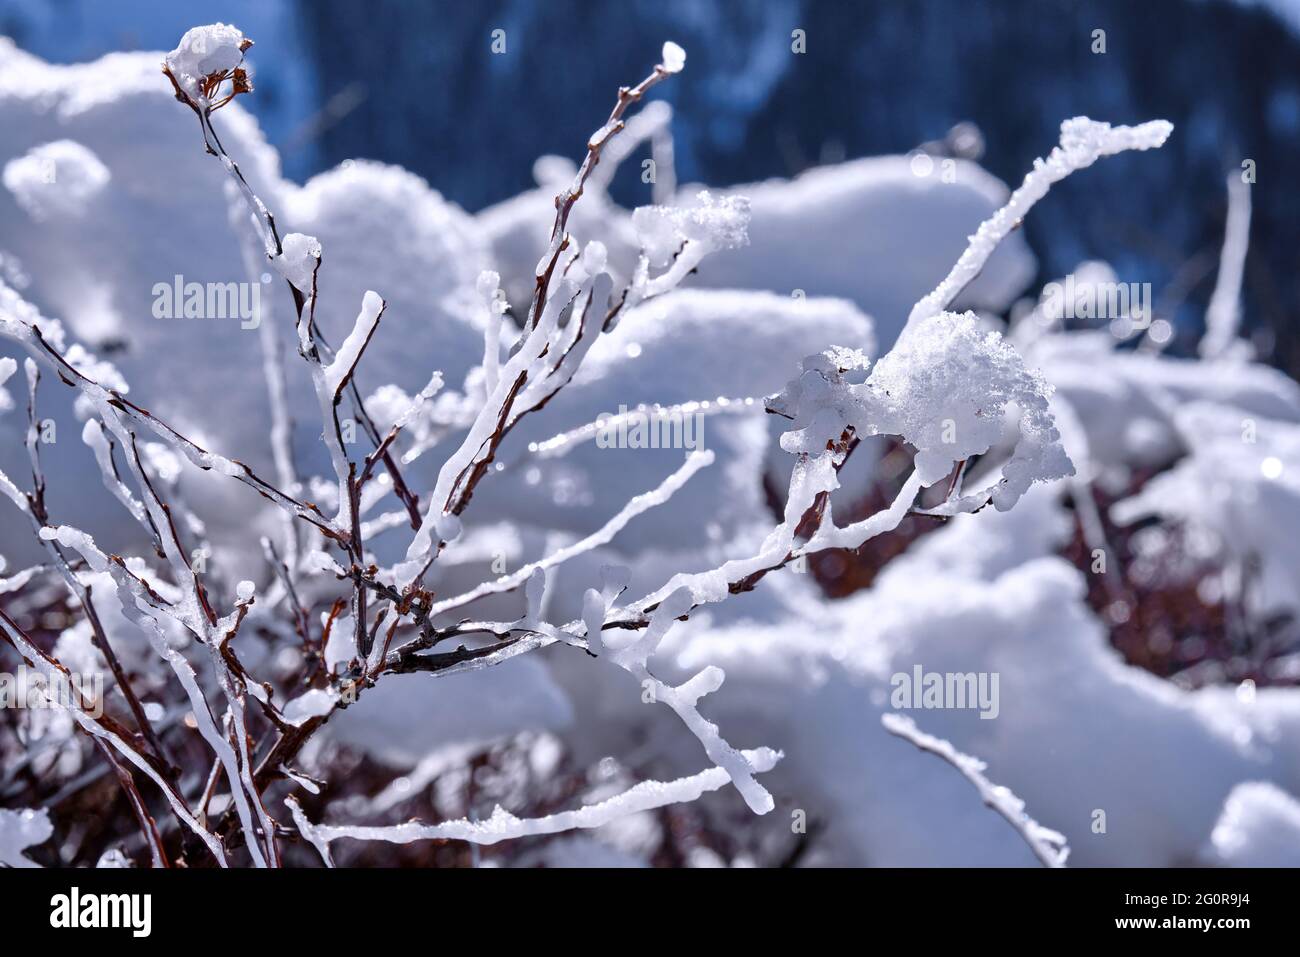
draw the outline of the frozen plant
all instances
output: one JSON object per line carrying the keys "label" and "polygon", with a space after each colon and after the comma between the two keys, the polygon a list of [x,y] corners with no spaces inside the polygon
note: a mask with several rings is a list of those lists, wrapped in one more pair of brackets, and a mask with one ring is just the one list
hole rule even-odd
{"label": "frozen plant", "polygon": [[[548,617],[553,569],[611,541],[633,516],[670,505],[674,493],[714,459],[697,451],[663,482],[629,501],[594,533],[460,594],[435,596],[425,578],[458,547],[480,483],[490,481],[498,453],[524,418],[540,411],[570,382],[594,342],[634,306],[670,293],[714,252],[746,244],[750,210],[745,199],[703,196],[695,209],[644,208],[632,216],[641,252],[631,281],[617,293],[604,246],[569,233],[570,215],[606,151],[651,88],[684,68],[685,51],[665,43],[661,62],[638,85],[622,88],[607,120],[589,139],[584,160],[558,196],[547,246],[530,278],[532,294],[515,330],[503,312],[500,275],[486,270],[476,283],[484,360],[462,400],[448,403],[436,429],[425,416],[444,385],[438,369],[414,398],[387,384],[366,397],[357,380],[369,346],[385,333],[383,290],[364,292],[349,334],[332,344],[315,319],[330,250],[313,236],[282,233],[211,125],[213,113],[251,88],[242,60],[251,43],[234,27],[220,24],[188,31],[162,65],[179,101],[198,117],[204,147],[229,174],[232,222],[252,227],[251,265],[273,268],[292,292],[294,341],[313,385],[331,475],[301,477],[284,435],[283,385],[266,361],[278,474],[271,482],[228,452],[209,448],[132,401],[113,367],[65,340],[61,328],[0,282],[0,335],[25,347],[32,490],[0,473],[0,491],[26,519],[48,556],[48,569],[71,594],[129,709],[132,726],[83,702],[65,704],[76,725],[94,740],[126,793],[155,867],[205,853],[218,864],[282,865],[285,838],[301,835],[331,863],[330,844],[339,839],[391,841],[454,838],[480,843],[603,825],[625,815],[688,800],[731,783],[757,815],[772,811],[776,801],[757,779],[782,757],[770,748],[739,749],[699,710],[702,699],[723,692],[725,673],[709,664],[675,686],[655,674],[654,655],[674,627],[700,607],[752,589],[770,572],[814,551],[857,548],[917,510],[921,490],[947,481],[946,499],[929,515],[1011,508],[1032,484],[1072,474],[1048,402],[1051,390],[1008,343],[972,315],[946,311],[996,246],[1053,181],[1116,151],[1157,147],[1170,132],[1165,122],[1115,128],[1080,117],[1063,123],[1061,143],[978,233],[949,276],[913,309],[904,337],[872,367],[856,342],[811,358],[768,410],[791,421],[780,445],[796,458],[782,518],[752,554],[701,572],[673,574],[660,588],[628,601],[626,569],[610,568],[581,595],[582,617],[559,624]],[[445,676],[481,671],[554,644],[589,658],[594,681],[614,667],[633,676],[651,700],[668,708],[697,740],[711,766],[671,782],[644,781],[588,807],[524,819],[499,808],[488,819],[379,827],[313,823],[291,791],[318,788],[298,767],[316,733],[390,674]],[[136,523],[160,563],[106,552],[89,534],[50,515],[35,429],[41,372],[74,391],[87,420],[83,436],[107,488]],[[200,525],[177,496],[173,472],[189,466],[243,483],[281,511],[283,536],[256,542],[268,565],[261,582],[223,583],[195,558]],[[144,637],[209,751],[197,786],[136,692],[100,619],[92,578],[109,586],[125,617]],[[837,525],[829,500],[845,462],[865,436],[892,435],[916,448],[913,470],[892,505],[859,521]],[[295,694],[246,666],[238,639],[251,622],[275,635],[304,662]],[[29,665],[51,675],[69,668],[2,611],[0,632]],[[997,479],[978,492],[963,491],[966,464],[1010,437],[1013,448]],[[526,612],[514,621],[474,617],[480,598],[525,590]],[[434,449],[444,454],[431,488],[416,488],[403,471]],[[160,825],[137,787],[137,771],[162,793],[176,821]],[[345,437],[345,421],[357,424],[369,450],[358,460]],[[408,529],[394,562],[375,538]],[[170,841],[177,825],[193,839]]]}

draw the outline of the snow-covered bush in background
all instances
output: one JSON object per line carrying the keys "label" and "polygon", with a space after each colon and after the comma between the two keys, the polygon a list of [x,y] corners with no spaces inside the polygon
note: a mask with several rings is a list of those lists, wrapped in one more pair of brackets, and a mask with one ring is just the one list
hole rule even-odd
{"label": "snow-covered bush in background", "polygon": [[[1091,489],[1143,468],[1183,460],[1113,510],[1124,522],[1153,515],[1196,532],[1209,560],[1261,569],[1256,615],[1290,609],[1295,550],[1272,516],[1290,510],[1300,389],[1232,349],[1234,313],[1223,305],[1212,351],[1225,375],[1151,351],[1117,354],[1111,334],[1068,330],[1041,306],[1007,331],[994,326],[1033,271],[1016,225],[1055,181],[1112,153],[1160,146],[1171,127],[1066,121],[1059,145],[1012,194],[973,164],[956,163],[954,181],[922,177],[902,158],[869,159],[732,191],[656,184],[655,205],[623,211],[604,188],[639,139],[662,151],[670,111],[628,109],[685,63],[675,44],[589,141],[584,162],[538,161],[539,189],[469,217],[404,170],[355,161],[294,187],[235,98],[250,91],[240,31],[220,24],[187,32],[160,77],[147,54],[58,68],[0,46],[1,225],[0,335],[28,353],[24,364],[0,357],[0,489],[9,508],[0,547],[23,564],[0,569],[0,632],[34,670],[109,672],[104,715],[75,702],[55,725],[0,737],[5,770],[31,764],[68,777],[91,741],[125,792],[135,820],[115,835],[137,860],[174,861],[189,831],[192,862],[303,864],[299,836],[327,861],[371,844],[450,839],[485,844],[592,828],[515,861],[644,862],[659,841],[645,812],[734,788],[753,812],[811,815],[829,835],[820,859],[857,864],[1046,864],[1073,863],[1253,863],[1267,822],[1290,822],[1300,784],[1299,701],[1285,689],[1186,691],[1120,661],[1086,601],[1084,577],[1062,559],[1076,511],[1089,536]],[[1004,697],[998,722],[940,710],[907,725],[888,707],[891,676],[923,662],[927,670],[1000,673]],[[255,335],[210,322],[145,322],[154,284],[173,277],[259,284],[264,304]],[[942,522],[852,598],[826,603],[800,568],[818,554],[851,554],[912,520]],[[601,430],[627,415],[701,417],[705,441],[689,449],[605,449]],[[334,800],[340,747],[387,769],[381,791]],[[0,817],[4,863],[49,836],[43,816]],[[889,442],[913,452],[876,511],[854,511],[887,475]],[[426,788],[442,822],[393,824],[393,809]],[[484,816],[444,791],[474,791],[486,775],[506,806]],[[68,608],[54,644],[28,626],[52,605]],[[1243,452],[1226,447],[1247,419],[1260,440]],[[592,773],[567,787],[556,750]],[[1110,812],[1109,838],[1092,829],[1096,808]],[[1300,853],[1289,836],[1269,861]],[[65,439],[38,440],[47,417]]]}

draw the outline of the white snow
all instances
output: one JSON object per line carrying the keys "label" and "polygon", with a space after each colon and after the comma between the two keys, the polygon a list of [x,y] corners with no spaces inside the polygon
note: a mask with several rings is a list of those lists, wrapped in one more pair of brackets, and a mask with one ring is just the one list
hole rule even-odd
{"label": "white snow", "polygon": [[321,244],[315,237],[297,233],[290,233],[283,238],[281,255],[276,264],[285,279],[305,295],[311,295],[313,287],[313,278],[322,256]]}
{"label": "white snow", "polygon": [[[917,177],[905,155],[862,159],[808,170],[795,179],[734,186],[726,192],[750,198],[749,246],[717,254],[692,282],[712,288],[763,289],[785,296],[830,296],[848,299],[874,319],[881,346],[889,347],[896,338],[912,305],[939,281],[965,247],[968,235],[1007,199],[1007,187],[976,165],[960,159],[926,177]],[[1006,237],[954,304],[960,308],[1004,310],[1035,275],[1034,260],[1019,232]]]}
{"label": "white snow", "polygon": [[7,390],[3,388],[4,384],[13,374],[17,368],[17,361],[11,357],[0,357],[0,414],[14,408],[14,400]]}
{"label": "white snow", "polygon": [[0,865],[17,868],[30,868],[38,866],[22,853],[26,848],[43,843],[52,836],[54,828],[45,809],[25,809],[17,810],[0,808]]}
{"label": "white snow", "polygon": [[1258,781],[1238,784],[1225,801],[1222,814],[1217,822],[1203,851],[1203,858],[1207,864],[1234,867],[1281,867],[1292,868],[1300,866],[1300,801],[1270,782]]}
{"label": "white snow", "polygon": [[1188,545],[1227,570],[1228,575],[1241,574],[1242,562],[1258,563],[1257,580],[1249,582],[1246,600],[1257,614],[1300,613],[1300,591],[1297,587],[1297,571],[1300,567],[1300,538],[1285,517],[1300,514],[1300,425],[1243,415],[1240,411],[1206,403],[1194,403],[1174,410],[1173,420],[1189,454],[1168,471],[1154,477],[1138,494],[1113,506],[1111,516],[1124,525],[1155,514],[1192,532]]}
{"label": "white snow", "polygon": [[289,701],[281,711],[285,720],[292,725],[299,726],[312,718],[324,716],[334,709],[337,703],[337,696],[321,689],[312,689]]}
{"label": "white snow", "polygon": [[[546,729],[578,760],[636,754],[678,772],[552,815],[368,827],[294,821],[323,852],[338,839],[494,841],[596,826],[734,784],[754,811],[805,809],[827,823],[824,849],[836,863],[1031,865],[1069,843],[1071,862],[1085,865],[1294,864],[1300,841],[1300,700],[1292,688],[1186,690],[1122,663],[1085,601],[1085,577],[1056,556],[1076,522],[1061,494],[1164,468],[1110,517],[1179,527],[1225,573],[1258,566],[1245,607],[1259,617],[1299,612],[1300,385],[1245,358],[1235,344],[1248,209],[1235,189],[1204,362],[1119,350],[1110,330],[1077,331],[1041,304],[1004,335],[992,328],[1035,271],[1017,224],[1053,182],[1114,152],[1159,146],[1169,124],[1114,127],[1077,117],[1014,193],[966,161],[920,177],[903,156],[856,160],[781,181],[655,197],[655,205],[625,211],[604,192],[618,149],[575,208],[546,306],[522,343],[512,339],[546,257],[556,194],[577,173],[570,160],[539,161],[538,188],[469,217],[411,172],[354,160],[296,187],[279,176],[278,157],[237,102],[215,116],[222,141],[285,231],[279,257],[245,254],[247,208],[231,219],[225,169],[211,159],[150,53],[52,67],[0,40],[0,252],[31,280],[0,283],[0,411],[15,410],[13,349],[41,334],[82,373],[125,393],[198,444],[112,411],[107,391],[42,381],[41,410],[84,439],[42,447],[53,507],[43,538],[85,558],[77,573],[128,671],[179,680],[248,830],[266,824],[249,796],[247,738],[226,736],[190,656],[211,653],[213,633],[174,548],[161,574],[142,558],[110,564],[108,554],[151,555],[146,525],[165,516],[124,466],[129,427],[143,429],[142,460],[169,491],[176,482],[217,554],[211,588],[273,631],[284,588],[250,571],[260,535],[281,535],[256,493],[228,479],[277,474],[262,349],[279,344],[294,491],[347,517],[338,487],[361,448],[324,450],[319,417],[353,374],[381,433],[402,426],[398,450],[426,517],[417,541],[381,467],[362,501],[368,563],[400,561],[399,588],[439,554],[426,579],[437,615],[490,615],[535,635],[449,674],[387,676],[346,708],[322,687],[291,696],[283,711],[292,724],[334,711],[321,737],[397,768],[444,766],[510,735]],[[729,585],[796,555],[861,543],[893,527],[960,462],[981,455],[980,475],[930,511],[949,518],[848,599],[827,603],[793,567],[771,572],[752,593],[731,597]],[[925,670],[999,675],[1003,698],[996,722],[956,709],[929,711],[916,733],[888,701],[892,674]],[[152,319],[155,282],[254,283],[275,321],[256,337],[216,320]],[[189,32],[166,60],[187,93],[241,66],[243,35],[219,24]],[[602,448],[596,423],[643,413],[700,416],[701,448]],[[519,418],[463,517],[446,510],[464,470],[480,462],[507,393],[522,376],[529,403],[566,384],[540,414]],[[842,518],[881,473],[874,435],[895,435],[916,449],[915,470],[887,506],[859,522]],[[6,598],[28,585],[46,554],[14,511],[0,525],[0,546],[16,570],[0,584]],[[340,593],[347,573],[314,536],[285,561],[312,598]],[[313,371],[294,354],[292,294],[276,273],[313,302],[325,366]],[[27,454],[20,441],[0,444],[0,505],[26,512]],[[47,818],[0,811],[0,862],[50,837]],[[83,622],[59,635],[56,653],[90,671],[104,669]],[[354,620],[335,619],[324,657],[331,670],[357,657]],[[77,747],[76,726],[128,756],[129,746],[78,713],[49,738]],[[969,780],[883,731],[881,720],[954,763]],[[864,441],[841,471],[834,446],[849,425]],[[806,541],[795,529],[824,493],[823,528]],[[553,861],[600,860],[589,844],[555,845]],[[1077,268],[1080,289],[1117,279],[1107,264]],[[672,112],[659,109],[638,135],[665,136]],[[631,287],[616,324],[601,335],[599,318]],[[264,649],[258,628],[240,633],[240,655]],[[681,70],[685,52],[666,43],[662,70]],[[739,751],[727,742],[765,742],[782,750]],[[243,722],[240,697],[226,693],[230,720]],[[107,362],[97,353],[114,338],[128,343]],[[19,436],[26,417],[11,413],[0,425]],[[984,796],[1022,833],[979,805]],[[716,766],[696,774],[701,746]],[[646,628],[614,627],[644,613]],[[216,839],[179,808],[203,841]],[[640,690],[669,708],[645,708]]]}
{"label": "white snow", "polygon": [[970,240],[970,244],[945,278],[933,291],[914,306],[908,318],[907,329],[948,308],[962,291],[984,268],[997,246],[1023,219],[1035,203],[1045,196],[1051,185],[1107,156],[1128,150],[1145,150],[1161,147],[1172,131],[1172,124],[1163,120],[1152,121],[1136,127],[1121,126],[1116,127],[1084,117],[1076,117],[1062,122],[1059,145],[1044,159],[1035,160],[1033,169],[1000,210],[982,224]]}
{"label": "white snow", "polygon": [[77,142],[64,139],[36,146],[24,154],[5,163],[2,181],[24,211],[36,222],[58,217],[76,218],[89,213],[89,204],[107,185],[112,177],[109,170],[91,150]]}
{"label": "white snow", "polygon": [[334,358],[324,371],[324,378],[330,397],[337,396],[345,383],[351,376],[369,340],[374,334],[384,307],[383,299],[374,290],[367,290],[353,328],[336,352]]}
{"label": "white snow", "polygon": [[[723,787],[729,779],[721,768],[711,768],[695,775],[666,782],[644,781],[609,799],[574,810],[559,812],[539,818],[519,818],[499,806],[486,821],[457,820],[434,825],[412,823],[383,827],[312,825],[292,798],[287,799],[299,829],[319,849],[329,862],[328,845],[337,839],[374,840],[402,844],[422,840],[457,839],[487,845],[514,838],[598,827],[637,812],[695,800],[702,794]],[[768,749],[743,753],[742,758],[758,771],[769,771],[782,756]]]}
{"label": "white snow", "polygon": [[686,57],[686,51],[675,42],[669,41],[664,43],[661,56],[661,63],[666,73],[678,73],[684,68]]}
{"label": "white snow", "polygon": [[164,62],[184,91],[197,102],[201,100],[200,83],[208,77],[230,74],[242,64],[245,50],[249,43],[238,28],[223,23],[191,28],[182,37],[177,47],[165,56]]}

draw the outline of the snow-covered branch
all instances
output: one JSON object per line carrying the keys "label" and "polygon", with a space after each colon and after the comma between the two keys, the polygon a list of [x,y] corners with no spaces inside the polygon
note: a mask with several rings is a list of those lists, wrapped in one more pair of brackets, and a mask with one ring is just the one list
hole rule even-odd
{"label": "snow-covered branch", "polygon": [[[721,767],[713,767],[691,776],[666,782],[644,781],[617,795],[594,804],[537,818],[519,818],[498,806],[490,817],[482,821],[457,820],[434,825],[413,822],[389,826],[327,825],[312,824],[293,797],[286,800],[302,835],[315,846],[327,863],[333,864],[328,845],[342,838],[403,844],[423,840],[463,840],[482,845],[492,845],[504,840],[559,833],[570,830],[597,828],[628,815],[695,800],[705,793],[718,790],[729,782],[727,774]],[[783,756],[778,752],[765,748],[740,753],[740,757],[757,772],[770,771]]]}
{"label": "snow-covered branch", "polygon": [[1205,314],[1206,331],[1199,345],[1200,354],[1206,358],[1220,358],[1228,354],[1237,339],[1241,315],[1241,295],[1245,263],[1248,250],[1251,218],[1251,188],[1238,170],[1229,173],[1226,181],[1228,201],[1224,235],[1217,278]]}
{"label": "snow-covered branch", "polygon": [[1032,206],[1045,196],[1053,184],[1105,157],[1129,150],[1145,150],[1161,147],[1172,131],[1173,125],[1164,120],[1155,120],[1133,127],[1112,125],[1082,117],[1076,117],[1062,122],[1059,145],[1044,159],[1035,160],[1033,169],[1003,207],[981,225],[971,239],[968,247],[941,283],[912,308],[905,329],[905,335],[923,322],[949,308],[963,289],[981,272],[997,245],[1019,225]]}
{"label": "snow-covered branch", "polygon": [[887,713],[881,716],[881,722],[887,731],[940,758],[956,769],[975,787],[984,803],[1001,816],[1016,830],[1044,866],[1055,868],[1064,867],[1070,851],[1061,834],[1039,824],[1025,812],[1023,801],[1005,787],[993,784],[984,775],[985,763],[976,758],[956,750],[950,742],[920,731],[913,720],[900,714]]}

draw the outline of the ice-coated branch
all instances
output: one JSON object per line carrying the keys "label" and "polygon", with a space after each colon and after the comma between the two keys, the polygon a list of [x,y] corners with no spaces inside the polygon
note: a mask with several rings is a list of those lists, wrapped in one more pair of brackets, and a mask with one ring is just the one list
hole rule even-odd
{"label": "ice-coated branch", "polygon": [[[324,427],[323,436],[336,477],[339,508],[333,523],[337,531],[348,536],[348,547],[355,561],[361,561],[359,534],[356,530],[359,516],[357,469],[347,453],[338,412],[343,390],[347,386],[364,351],[377,329],[386,304],[377,293],[367,290],[352,330],[327,365],[323,360],[317,347],[312,314],[316,298],[315,273],[314,269],[308,304],[299,323],[300,349],[310,368],[320,413]],[[316,252],[316,269],[321,260]]]}
{"label": "ice-coated branch", "polygon": [[[601,165],[593,171],[589,181],[594,186],[607,189],[622,162],[647,140],[655,141],[662,136],[668,136],[673,114],[672,105],[659,99],[646,104],[642,110],[626,122],[621,136],[610,142],[603,153]],[[656,187],[664,173],[670,171],[658,169],[659,164],[656,159],[655,183]]]}
{"label": "ice-coated branch", "polygon": [[[82,434],[83,442],[91,449],[101,473],[104,486],[145,529],[152,539],[157,539],[158,533],[145,509],[122,480],[113,457],[113,445],[106,435],[98,419],[87,419]],[[161,550],[161,543],[156,546]]]}
{"label": "ice-coated branch", "polygon": [[623,631],[602,635],[603,648],[600,655],[635,677],[652,700],[668,706],[700,742],[709,758],[726,773],[749,807],[755,814],[766,814],[774,808],[773,797],[753,777],[759,770],[745,754],[732,746],[722,737],[716,724],[707,720],[697,709],[698,700],[722,687],[725,676],[722,669],[709,665],[680,686],[667,685],[650,672],[648,662],[676,620],[690,611],[694,604],[691,592],[683,587],[667,596],[650,615],[647,626],[642,633]]}
{"label": "ice-coated branch", "polygon": [[[267,256],[274,261],[282,251],[273,216],[252,190],[236,163],[225,150],[211,122],[212,113],[228,103],[236,96],[253,90],[243,66],[244,53],[254,44],[236,28],[223,23],[191,28],[183,35],[178,47],[165,56],[162,67],[164,73],[172,83],[177,99],[192,109],[199,119],[206,151],[220,160],[247,202]],[[220,91],[229,91],[224,97],[219,97]]]}
{"label": "ice-coated branch", "polygon": [[[488,302],[489,314],[485,332],[484,378],[487,396],[461,444],[440,469],[435,489],[403,561],[393,571],[399,592],[417,589],[421,578],[447,541],[460,534],[460,516],[506,434],[526,414],[542,407],[569,381],[594,339],[609,324],[606,309],[610,287],[603,245],[590,243],[579,258],[571,253],[556,282],[557,267],[570,244],[567,228],[568,217],[608,142],[621,131],[626,108],[642,99],[647,90],[684,66],[685,54],[676,44],[666,43],[661,64],[635,88],[622,88],[607,123],[589,138],[587,154],[571,185],[557,197],[555,218],[548,248],[535,270],[536,286],[518,346],[502,368],[495,351],[495,301],[498,278],[489,272],[480,277],[479,295]],[[695,214],[699,235],[688,259],[694,262],[721,243],[733,241],[738,226],[743,235],[745,215],[732,210],[737,201],[728,200],[716,211],[706,199],[704,211]],[[567,331],[560,327],[560,314],[575,302],[583,305]],[[664,281],[671,288],[690,267]],[[598,325],[590,313],[604,317]]]}
{"label": "ice-coated branch", "polygon": [[1240,172],[1234,171],[1227,176],[1228,207],[1218,273],[1215,285],[1205,312],[1205,333],[1199,345],[1199,355],[1210,359],[1222,357],[1228,353],[1237,338],[1241,315],[1241,293],[1245,262],[1248,250],[1252,210],[1250,185],[1244,181]]}
{"label": "ice-coated branch", "polygon": [[[705,190],[698,195],[699,205],[693,208],[681,209],[652,206],[639,208],[633,212],[633,223],[643,249],[631,285],[620,308],[627,309],[673,290],[712,252],[747,246],[750,211],[748,198],[736,196],[716,198]],[[650,276],[651,267],[664,269],[658,276]]]}
{"label": "ice-coated branch", "polygon": [[687,55],[679,45],[670,41],[663,45],[661,59],[652,72],[633,88],[620,87],[617,100],[605,124],[588,138],[587,153],[570,186],[555,197],[556,215],[547,252],[539,262],[535,273],[536,287],[525,325],[526,331],[535,325],[548,299],[548,288],[561,253],[568,243],[567,224],[573,206],[582,195],[586,182],[601,159],[603,149],[624,127],[623,117],[628,107],[640,101],[650,89],[667,77],[681,71]]}
{"label": "ice-coated branch", "polygon": [[[666,782],[644,781],[613,797],[578,809],[534,818],[519,818],[498,806],[489,818],[482,821],[458,820],[432,825],[415,822],[388,826],[324,825],[311,823],[292,796],[286,799],[300,832],[319,850],[327,864],[333,864],[328,848],[333,841],[348,839],[405,844],[422,840],[462,840],[481,845],[491,845],[502,841],[574,830],[596,828],[632,814],[696,800],[705,793],[719,790],[729,782],[728,774],[721,768],[714,767],[690,776]],[[757,772],[770,771],[783,756],[778,752],[763,748],[739,753],[744,761]]]}
{"label": "ice-coated branch", "polygon": [[67,588],[79,605],[91,630],[92,642],[103,656],[149,748],[149,756],[159,770],[172,774],[172,765],[136,694],[102,625],[92,600],[90,588],[82,582],[60,547],[39,534],[49,518],[45,500],[45,482],[36,434],[36,406],[39,372],[36,362],[29,358],[24,363],[29,385],[27,446],[33,475],[33,491],[29,494],[22,494],[10,479],[0,470],[0,488],[25,515]]}
{"label": "ice-coated branch", "polygon": [[598,420],[567,430],[542,441],[529,443],[527,450],[528,456],[542,459],[561,458],[582,444],[595,440],[603,433],[608,434],[624,426],[629,426],[639,422],[656,423],[663,421],[677,421],[693,416],[753,415],[764,412],[761,400],[751,396],[733,398],[720,396],[715,399],[695,400],[669,405],[641,403],[623,413],[602,415]]}
{"label": "ice-coated branch", "polygon": [[125,418],[144,426],[198,468],[226,475],[251,487],[265,498],[315,527],[328,538],[339,539],[339,534],[316,508],[299,501],[258,476],[242,462],[205,449],[115,390],[109,389],[81,372],[47,339],[33,319],[37,315],[34,309],[0,279],[0,335],[21,345],[64,384],[81,392],[96,406],[105,402]]}
{"label": "ice-coated branch", "polygon": [[520,347],[501,369],[496,388],[490,393],[460,445],[441,466],[426,512],[407,551],[406,558],[394,571],[399,591],[404,591],[417,582],[444,544],[459,534],[460,522],[457,516],[467,502],[478,479],[494,456],[508,422],[516,396],[533,375],[539,375],[544,367],[552,333],[558,328],[560,313],[584,291],[565,277],[557,285],[538,322],[526,332]]}
{"label": "ice-coated branch", "polygon": [[[253,807],[258,801],[247,762],[241,763],[224,732],[219,729],[192,667],[186,658],[168,644],[161,624],[169,617],[187,628],[215,652],[212,625],[198,608],[197,596],[191,594],[186,601],[175,604],[165,603],[148,584],[131,573],[120,559],[114,560],[102,552],[88,535],[68,526],[42,529],[41,538],[76,550],[95,571],[109,574],[116,585],[124,614],[145,634],[154,650],[170,668],[188,697],[198,730],[218,758],[231,786],[232,797],[248,834],[253,836]],[[232,703],[232,714],[238,714],[240,729],[245,728],[241,709],[236,709],[236,694],[223,661],[218,653],[213,655],[214,666]],[[254,841],[250,840],[249,844],[255,865],[266,866],[268,862]],[[271,832],[264,821],[263,830],[269,842]]]}
{"label": "ice-coated branch", "polygon": [[[305,308],[309,298],[314,301],[316,274],[320,261],[320,245],[313,237],[292,234],[281,240],[272,214],[252,189],[233,158],[226,152],[211,122],[211,114],[242,93],[253,91],[243,64],[244,52],[254,44],[236,28],[222,23],[189,29],[177,47],[164,58],[163,71],[172,83],[178,100],[191,108],[199,118],[206,151],[221,161],[247,208],[270,264],[288,283],[299,313],[298,329],[301,351],[305,358],[319,357],[318,346],[329,354],[329,347],[314,329],[313,308]],[[384,462],[394,482],[394,489],[415,516],[416,506],[391,455],[384,454]],[[360,419],[376,444],[381,441],[353,383],[351,384]],[[348,384],[356,361],[336,368],[339,389]],[[356,346],[356,355],[344,358],[356,360],[368,340],[368,334]],[[340,508],[355,511],[354,506],[342,504],[352,497],[340,495]],[[330,449],[337,473],[339,466],[336,450]],[[350,524],[354,537],[360,532],[356,521]],[[369,297],[375,293],[368,293],[362,312],[367,312]],[[229,90],[228,95],[217,99],[218,91]],[[325,416],[326,431],[331,418]]]}
{"label": "ice-coated branch", "polygon": [[[82,730],[99,740],[103,740],[159,786],[176,816],[200,838],[222,867],[227,866],[224,849],[217,837],[205,828],[191,812],[183,797],[173,784],[167,780],[129,743],[126,730],[113,726],[105,716],[95,717],[83,703],[71,703],[56,695],[51,699],[53,704],[68,713]],[[28,664],[48,679],[67,672],[57,661],[39,649],[4,611],[0,609],[0,630]]]}
{"label": "ice-coated branch", "polygon": [[[200,579],[188,559],[168,509],[154,488],[139,455],[135,433],[131,430],[119,404],[113,403],[105,390],[92,383],[85,391],[100,419],[126,452],[128,464],[140,493],[140,501],[183,596],[175,603],[162,600],[149,586],[127,571],[121,559],[111,560],[96,548],[89,536],[73,528],[40,527],[37,533],[42,540],[78,550],[95,570],[108,573],[118,587],[124,613],[146,633],[158,654],[168,662],[187,693],[204,737],[224,763],[232,794],[250,839],[249,846],[256,865],[279,862],[273,839],[274,827],[252,782],[242,683],[232,674],[223,648],[242,619],[242,612],[231,622],[217,620]],[[243,761],[231,751],[224,733],[218,730],[188,662],[168,646],[160,625],[164,617],[172,618],[191,631],[208,650],[219,683],[228,700],[233,730]],[[264,857],[255,843],[250,806],[257,809],[268,856]],[[30,509],[33,517],[45,521],[43,507]],[[128,495],[123,503],[129,507],[135,500]],[[33,454],[34,468],[39,462]]]}
{"label": "ice-coated branch", "polygon": [[[266,382],[271,421],[269,436],[278,485],[290,494],[297,494],[299,480],[292,450],[293,421],[289,412],[288,393],[283,362],[284,349],[275,324],[273,296],[260,300],[261,314],[258,329],[263,375]],[[243,214],[248,209],[237,187],[227,182],[228,216],[232,230],[236,234],[242,262],[249,283],[260,283],[263,274],[257,251],[248,232],[243,229]],[[299,548],[298,527],[292,516],[282,513],[285,559],[289,569],[297,567]]]}
{"label": "ice-coated branch", "polygon": [[881,723],[887,731],[940,758],[958,770],[977,790],[984,803],[1007,821],[1023,839],[1044,866],[1054,868],[1064,867],[1069,851],[1065,837],[1059,833],[1043,826],[1026,814],[1024,802],[1006,787],[993,784],[984,776],[985,764],[977,758],[960,752],[948,741],[930,735],[918,729],[912,719],[901,714],[887,713],[881,716]]}
{"label": "ice-coated branch", "polygon": [[664,504],[699,470],[713,463],[714,457],[712,451],[696,451],[687,457],[686,462],[669,476],[656,488],[634,497],[598,530],[580,540],[562,548],[539,560],[525,565],[513,573],[479,585],[469,591],[433,604],[428,611],[429,617],[457,609],[487,595],[511,591],[528,581],[534,572],[547,570],[610,542],[633,518],[653,508]]}
{"label": "ice-coated branch", "polygon": [[920,323],[948,309],[960,293],[982,270],[999,243],[1019,225],[1032,206],[1046,195],[1051,186],[1075,172],[1091,165],[1099,158],[1130,150],[1146,150],[1162,146],[1174,127],[1166,120],[1155,120],[1136,126],[1116,126],[1082,117],[1062,121],[1059,145],[1044,159],[1037,159],[1021,185],[1011,195],[1007,203],[979,226],[965,251],[943,281],[911,309],[903,334],[908,334]]}
{"label": "ice-coated branch", "polygon": [[514,402],[504,434],[508,434],[523,416],[540,410],[570,381],[598,336],[604,331],[603,317],[606,315],[613,281],[606,271],[606,251],[602,244],[594,241],[587,244],[581,258],[582,268],[591,278],[590,283],[584,283],[576,300],[582,307],[564,329],[555,331],[546,352],[558,357],[541,374],[532,376]]}
{"label": "ice-coated branch", "polygon": [[478,278],[476,287],[480,302],[484,333],[484,356],[482,366],[484,374],[485,392],[490,395],[496,391],[500,376],[500,338],[506,305],[498,295],[500,287],[500,275],[494,271],[484,271]]}

